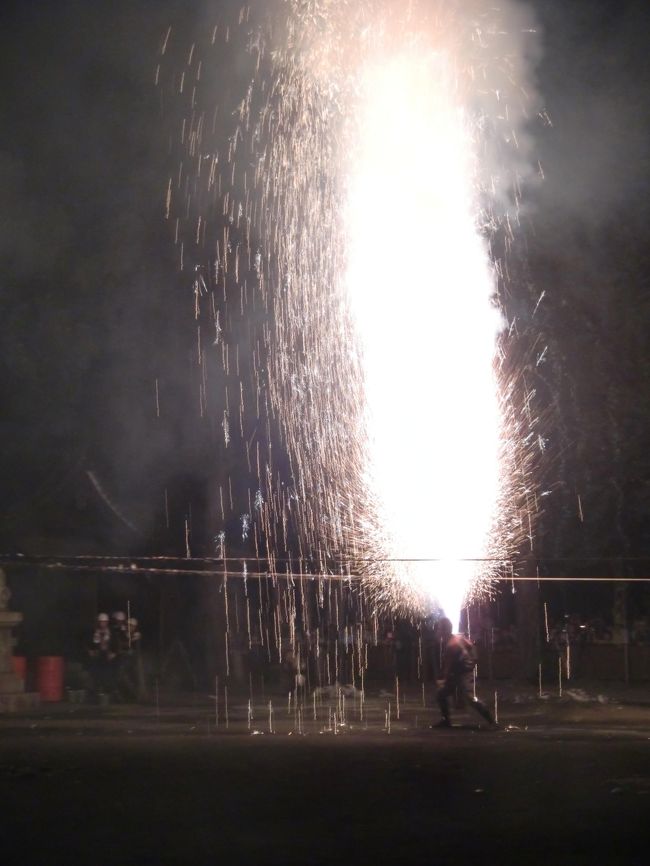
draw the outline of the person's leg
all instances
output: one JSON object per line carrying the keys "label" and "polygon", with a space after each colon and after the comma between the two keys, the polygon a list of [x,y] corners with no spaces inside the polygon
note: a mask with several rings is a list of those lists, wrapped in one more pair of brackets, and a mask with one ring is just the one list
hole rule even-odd
{"label": "person's leg", "polygon": [[474,696],[473,679],[472,674],[466,674],[462,679],[460,687],[465,696],[465,700],[469,703],[470,707],[477,712],[479,716],[491,725],[495,724],[491,713],[482,701]]}
{"label": "person's leg", "polygon": [[490,711],[486,705],[477,698],[470,700],[470,705],[478,712],[485,721],[492,725],[495,723],[492,715]]}
{"label": "person's leg", "polygon": [[473,694],[472,674],[466,674],[459,680],[459,689],[463,694],[465,699],[474,710],[486,721],[490,724],[494,724],[494,720],[487,706],[477,698]]}

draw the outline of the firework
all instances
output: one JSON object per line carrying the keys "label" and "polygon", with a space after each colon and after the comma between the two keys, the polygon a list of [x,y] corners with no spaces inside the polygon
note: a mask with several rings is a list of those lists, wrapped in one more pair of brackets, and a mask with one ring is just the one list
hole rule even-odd
{"label": "firework", "polygon": [[[181,71],[176,67],[168,88],[182,108],[179,161],[167,183],[166,211],[179,249],[179,265],[190,274],[197,330],[195,354],[199,414],[217,419],[223,433],[222,452],[241,442],[248,469],[247,478],[228,479],[231,513],[246,515],[246,541],[276,569],[282,557],[290,570],[362,575],[372,607],[443,608],[457,624],[463,598],[492,577],[499,566],[485,561],[510,558],[525,534],[532,535],[532,504],[521,420],[514,407],[512,380],[504,374],[499,299],[501,265],[490,253],[490,238],[516,210],[525,151],[526,100],[517,79],[523,62],[513,49],[525,28],[515,15],[509,32],[503,15],[479,3],[449,3],[321,0],[272,3],[259,21],[245,7],[232,22],[221,22],[188,52]],[[174,36],[167,32],[161,54],[169,52]]]}

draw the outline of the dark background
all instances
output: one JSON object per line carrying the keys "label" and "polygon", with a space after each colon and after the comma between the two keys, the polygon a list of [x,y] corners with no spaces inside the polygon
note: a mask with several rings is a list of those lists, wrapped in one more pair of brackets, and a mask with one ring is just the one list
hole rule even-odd
{"label": "dark background", "polygon": [[[4,2],[0,16],[0,315],[2,339],[0,355],[0,541],[5,553],[185,553],[185,524],[191,521],[193,553],[214,553],[215,488],[229,472],[244,472],[244,450],[224,452],[214,419],[199,417],[191,358],[195,339],[192,275],[178,272],[169,223],[163,219],[174,107],[163,112],[154,77],[161,40],[171,24],[177,47],[192,43],[192,33],[213,17],[207,4],[136,1],[93,5],[77,0]],[[522,353],[546,445],[538,463],[538,491],[549,491],[537,530],[536,557],[573,559],[541,566],[551,572],[615,571],[623,558],[650,557],[650,452],[648,448],[650,346],[646,338],[650,317],[648,234],[648,13],[643,2],[535,1],[542,51],[536,83],[552,125],[536,121],[531,129],[545,181],[527,195],[513,260],[515,274],[505,312],[517,318],[529,344]],[[235,3],[216,3],[214,12],[234,10]]]}

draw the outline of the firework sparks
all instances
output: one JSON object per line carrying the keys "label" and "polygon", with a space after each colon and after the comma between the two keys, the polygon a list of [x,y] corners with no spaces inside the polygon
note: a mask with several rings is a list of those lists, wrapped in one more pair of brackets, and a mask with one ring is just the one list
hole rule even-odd
{"label": "firework sparks", "polygon": [[[494,369],[495,341],[500,321],[493,302],[495,283],[476,217],[474,151],[471,130],[455,89],[449,59],[425,46],[415,46],[365,71],[357,151],[351,173],[348,218],[351,236],[348,275],[348,288],[362,348],[368,447],[367,476],[377,502],[384,543],[390,558],[443,560],[438,564],[404,564],[401,569],[405,582],[420,584],[458,625],[462,600],[476,567],[459,560],[485,557],[500,493],[499,439],[501,423]],[[378,254],[379,239],[386,233],[386,205],[403,220],[405,249],[389,256]]]}
{"label": "firework sparks", "polygon": [[[186,106],[180,136],[183,158],[167,183],[166,214],[173,223],[181,267],[189,271],[197,326],[196,379],[201,411],[222,427],[224,448],[240,438],[250,472],[244,508],[230,490],[230,514],[246,514],[240,531],[272,564],[283,555],[320,570],[365,573],[373,606],[442,607],[457,624],[469,584],[490,576],[490,568],[466,561],[511,556],[533,509],[516,438],[522,440],[496,376],[500,319],[495,300],[499,268],[491,262],[487,244],[505,197],[519,198],[519,182],[495,170],[497,151],[524,141],[516,56],[503,47],[504,23],[480,3],[409,3],[404,10],[381,0],[292,0],[273,7],[266,22],[252,22],[248,7],[235,26],[216,26],[204,47],[194,45],[172,80],[174,94]],[[236,105],[211,107],[215,82],[203,53],[218,50],[233,67],[246,55],[251,73]],[[216,120],[230,110],[238,125],[224,137]],[[276,454],[278,437],[289,456],[289,471],[281,471]],[[525,499],[524,516],[513,490],[513,467]],[[201,333],[218,335],[209,348]],[[214,394],[216,381],[223,383],[223,399]],[[437,560],[433,562],[401,564],[397,560]],[[169,54],[169,32],[161,54]]]}

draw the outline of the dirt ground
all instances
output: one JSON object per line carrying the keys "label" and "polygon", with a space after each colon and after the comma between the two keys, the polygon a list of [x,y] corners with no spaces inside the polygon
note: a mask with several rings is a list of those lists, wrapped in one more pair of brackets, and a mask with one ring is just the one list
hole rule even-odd
{"label": "dirt ground", "polygon": [[367,701],[362,720],[358,703],[348,702],[343,725],[334,727],[328,705],[306,706],[301,719],[277,699],[270,733],[267,705],[256,707],[250,721],[246,700],[232,701],[226,726],[223,705],[217,729],[210,699],[196,700],[193,706],[93,707],[61,704],[27,715],[0,716],[0,862],[4,864],[306,864],[466,864],[646,864],[650,858],[650,704],[636,701],[533,700],[512,695],[499,701],[500,731],[481,730],[466,710],[456,713],[457,726],[447,732],[430,729],[437,713],[413,699],[400,706],[400,719],[391,705],[390,733],[386,727],[387,695]]}

